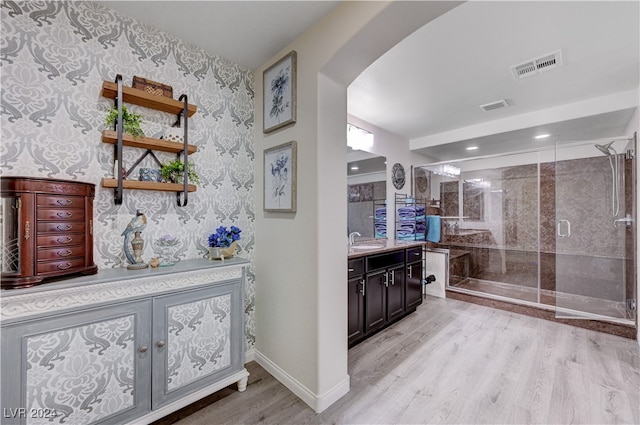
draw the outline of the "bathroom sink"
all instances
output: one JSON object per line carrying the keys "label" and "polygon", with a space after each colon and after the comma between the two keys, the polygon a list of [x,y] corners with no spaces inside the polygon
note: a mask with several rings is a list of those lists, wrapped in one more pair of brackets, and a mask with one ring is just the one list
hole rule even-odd
{"label": "bathroom sink", "polygon": [[364,249],[362,250],[371,249],[378,249],[384,247],[381,245],[352,245],[348,248],[355,249]]}

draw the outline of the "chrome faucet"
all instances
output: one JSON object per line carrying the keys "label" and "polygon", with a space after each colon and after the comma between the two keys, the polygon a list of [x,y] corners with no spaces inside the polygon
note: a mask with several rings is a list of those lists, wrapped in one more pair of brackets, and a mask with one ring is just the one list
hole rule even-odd
{"label": "chrome faucet", "polygon": [[354,245],[355,241],[355,236],[360,236],[362,235],[358,232],[353,232],[349,234],[349,245]]}

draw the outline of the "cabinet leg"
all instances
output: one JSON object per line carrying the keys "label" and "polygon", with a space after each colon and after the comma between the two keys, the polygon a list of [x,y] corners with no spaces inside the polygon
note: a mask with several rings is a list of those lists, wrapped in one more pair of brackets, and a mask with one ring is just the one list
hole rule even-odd
{"label": "cabinet leg", "polygon": [[246,390],[248,382],[248,376],[247,376],[238,381],[238,390],[239,392],[243,392]]}

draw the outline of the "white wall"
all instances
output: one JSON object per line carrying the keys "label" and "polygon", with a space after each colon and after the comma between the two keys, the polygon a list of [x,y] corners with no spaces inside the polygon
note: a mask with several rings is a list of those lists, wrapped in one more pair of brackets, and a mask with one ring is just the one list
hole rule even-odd
{"label": "white wall", "polygon": [[[256,214],[256,360],[315,410],[321,411],[349,390],[349,378],[347,372],[347,295],[346,291],[347,249],[343,230],[347,228],[346,180],[346,88],[320,75],[320,71],[330,58],[370,20],[387,6],[387,2],[339,4],[328,16],[255,72],[256,85],[255,110],[262,111],[263,91],[262,74],[265,69],[291,50],[297,51],[297,124],[266,135],[262,133],[263,119],[259,112],[256,117],[256,156],[261,159],[264,149],[294,140],[298,143],[297,212],[292,214],[265,213],[259,210]],[[258,204],[263,197],[263,163],[259,159],[256,163],[256,197]],[[318,121],[331,122],[331,126],[321,127]]]}
{"label": "white wall", "polygon": [[[362,70],[400,40],[416,29],[459,4],[455,2],[343,2],[318,23],[256,71],[255,111],[259,111],[256,117],[256,197],[258,205],[263,196],[263,165],[261,159],[264,149],[293,140],[298,141],[298,212],[293,214],[256,213],[256,360],[268,371],[317,411],[322,411],[348,390],[347,357],[347,249],[344,233],[347,219],[346,188],[346,88]],[[291,50],[296,50],[298,57],[297,124],[266,135],[262,134],[263,71]]]}
{"label": "white wall", "polygon": [[[352,115],[348,115],[347,120],[349,123],[366,130],[374,134],[374,144],[368,151],[377,155],[383,156],[387,158],[386,177],[386,183],[387,203],[388,211],[395,211],[395,193],[411,195],[411,166],[425,164],[434,161],[430,157],[411,151],[409,140],[362,120]],[[406,181],[403,189],[396,189],[392,180],[392,168],[395,163],[399,163],[404,167],[406,176]],[[393,238],[395,234],[395,218],[394,214],[387,214],[387,231],[388,238]]]}

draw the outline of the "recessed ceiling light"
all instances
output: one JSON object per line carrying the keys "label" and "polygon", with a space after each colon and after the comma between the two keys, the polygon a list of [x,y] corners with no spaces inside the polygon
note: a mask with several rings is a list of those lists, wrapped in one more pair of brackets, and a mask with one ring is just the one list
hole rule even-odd
{"label": "recessed ceiling light", "polygon": [[354,171],[359,170],[359,167],[357,166],[352,166],[351,169],[352,170]]}
{"label": "recessed ceiling light", "polygon": [[470,151],[477,150],[478,148],[478,146],[468,146],[470,147],[466,147],[466,150]]}
{"label": "recessed ceiling light", "polygon": [[546,138],[550,136],[549,134],[541,134],[534,137],[536,139],[541,139]]}

